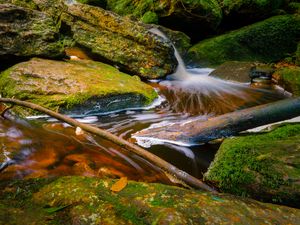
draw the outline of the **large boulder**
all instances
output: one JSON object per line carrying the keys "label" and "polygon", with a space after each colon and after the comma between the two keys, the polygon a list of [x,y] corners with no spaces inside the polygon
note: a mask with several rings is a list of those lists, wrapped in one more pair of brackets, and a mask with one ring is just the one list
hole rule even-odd
{"label": "large boulder", "polygon": [[67,43],[67,39],[59,35],[59,28],[52,18],[45,13],[34,10],[28,8],[24,8],[9,4],[0,4],[0,59],[4,59],[7,57],[14,55],[18,57],[22,57],[41,56],[51,58],[63,57],[64,53],[64,47]]}
{"label": "large boulder", "polygon": [[189,63],[198,65],[214,67],[230,60],[247,61],[253,61],[270,62],[279,60],[283,58],[288,54],[292,54],[296,51],[297,45],[300,35],[300,15],[284,15],[282,16],[276,16],[243,28],[219,36],[204,40],[195,45],[189,50],[188,55]]}
{"label": "large boulder", "polygon": [[300,195],[300,124],[288,125],[281,126],[270,132],[258,134],[249,135],[227,139],[223,142],[213,162],[204,176],[206,180],[216,185],[221,191],[243,196],[251,197],[261,200],[273,202],[299,207]]}
{"label": "large boulder", "polygon": [[219,195],[158,184],[130,182],[124,189],[116,193],[112,192],[110,188],[117,181],[108,179],[101,179],[82,177],[63,177],[54,179],[34,179],[22,181],[0,182],[0,223],[23,224],[137,224],[254,224],[291,224],[295,225],[300,223],[300,210],[286,207],[263,203],[248,199],[244,199],[227,195]]}
{"label": "large boulder", "polygon": [[[67,37],[73,41],[70,45],[77,45],[85,48],[94,54],[95,59],[104,61],[117,65],[124,70],[134,74],[140,75],[149,78],[155,78],[165,76],[173,71],[177,63],[173,55],[173,49],[171,43],[149,32],[146,26],[141,23],[136,22],[128,18],[123,18],[111,12],[105,10],[99,7],[76,3],[70,3],[66,0],[32,0],[24,2],[15,0],[0,0],[0,3],[10,3],[19,6],[38,9],[52,18],[50,25],[54,26],[59,32],[56,37]],[[44,36],[50,43],[47,43],[47,48],[51,48],[51,35],[45,34],[44,27],[40,30],[39,26],[34,26],[39,32],[43,32]],[[18,23],[18,18],[13,18],[13,23]],[[26,42],[31,42],[31,38],[25,38]],[[28,32],[32,32],[29,25]],[[48,26],[44,21],[43,26]],[[6,40],[3,36],[3,42]],[[14,53],[23,55],[18,52]],[[31,17],[28,17],[29,22]],[[25,11],[28,9],[21,9]],[[46,53],[45,57],[48,57]]]}
{"label": "large boulder", "polygon": [[228,28],[232,27],[236,27],[259,21],[277,13],[280,8],[286,5],[287,1],[285,0],[230,0],[232,1],[224,0],[217,0],[222,9],[223,14],[223,18],[222,25]]}
{"label": "large boulder", "polygon": [[186,32],[190,35],[194,33],[195,27],[201,28],[202,32],[208,29],[214,29],[218,26],[221,21],[222,17],[222,12],[217,0],[205,1],[194,0],[168,1],[165,0],[161,1],[146,1],[140,0],[136,1],[124,0],[107,0],[107,8],[121,15],[130,15],[139,19],[146,23],[156,23],[156,22],[169,28]]}
{"label": "large boulder", "polygon": [[83,114],[96,113],[134,107],[144,106],[150,104],[157,95],[153,88],[140,81],[137,76],[133,77],[120,72],[114,67],[99,62],[89,61],[72,61],[66,62],[49,60],[34,58],[32,60],[18,64],[4,71],[0,76],[0,83],[1,95],[4,97],[14,97],[23,100],[28,100],[54,110]]}

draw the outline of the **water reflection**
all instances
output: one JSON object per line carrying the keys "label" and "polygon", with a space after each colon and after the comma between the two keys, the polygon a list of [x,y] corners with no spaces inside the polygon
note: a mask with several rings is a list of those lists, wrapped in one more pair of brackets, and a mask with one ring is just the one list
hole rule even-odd
{"label": "water reflection", "polygon": [[[45,124],[42,126],[37,125],[33,126],[25,123],[17,123],[11,120],[0,119],[1,148],[2,154],[4,152],[8,159],[14,160],[15,164],[8,167],[0,174],[0,179],[27,178],[72,175],[78,175],[117,178],[126,176],[130,179],[140,181],[170,183],[168,179],[160,170],[136,156],[106,141],[86,134],[77,136],[74,129],[70,127],[66,127],[62,124]],[[7,160],[3,158],[1,161]]]}

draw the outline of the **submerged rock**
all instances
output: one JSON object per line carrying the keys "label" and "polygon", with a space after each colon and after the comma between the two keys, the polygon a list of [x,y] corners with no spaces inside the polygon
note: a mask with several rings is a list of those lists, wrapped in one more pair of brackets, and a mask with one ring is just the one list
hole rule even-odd
{"label": "submerged rock", "polygon": [[87,60],[63,62],[35,58],[27,62],[20,63],[5,71],[0,76],[0,83],[1,95],[4,97],[14,97],[23,100],[27,100],[41,105],[51,109],[67,112],[83,114],[96,113],[135,107],[139,107],[147,105],[151,103],[157,95],[153,88],[140,81],[138,77],[133,77],[120,72],[114,67],[102,63]]}
{"label": "submerged rock", "polygon": [[0,59],[4,59],[13,55],[19,57],[26,57],[39,56],[51,58],[56,58],[64,55],[64,46],[68,44],[68,40],[59,34],[59,28],[52,18],[45,13],[34,10],[28,8],[24,8],[9,4],[0,4]]}
{"label": "submerged rock", "polygon": [[260,22],[242,28],[213,38],[202,41],[190,48],[188,54],[188,58],[191,64],[195,64],[205,66],[216,66],[228,61],[234,60],[245,61],[251,61],[270,62],[280,60],[290,53],[291,54],[295,52],[297,47],[298,39],[300,35],[300,15],[284,15],[282,16],[276,16]]}
{"label": "submerged rock", "polygon": [[222,144],[206,174],[204,176],[206,180],[213,183],[224,192],[255,198],[261,200],[293,206],[300,207],[300,124],[294,125],[283,125],[268,133],[264,133],[249,135],[227,139]]}
{"label": "submerged rock", "polygon": [[[149,32],[147,27],[143,24],[132,20],[128,18],[123,18],[111,12],[98,7],[72,2],[65,0],[30,0],[25,2],[14,0],[0,0],[0,3],[10,3],[16,5],[11,7],[22,6],[19,10],[27,11],[31,11],[26,8],[36,8],[41,11],[39,15],[47,14],[49,16],[48,20],[40,21],[41,26],[28,26],[25,30],[32,34],[35,28],[40,35],[48,41],[42,48],[48,48],[53,49],[53,45],[57,44],[56,42],[60,38],[73,40],[67,43],[69,47],[73,45],[84,47],[95,56],[96,60],[103,60],[117,65],[123,69],[131,73],[150,78],[156,78],[164,76],[172,72],[176,65],[176,61],[173,55],[173,49],[170,43],[155,35]],[[24,39],[13,54],[16,55],[22,55],[24,54],[16,50],[23,48],[22,42],[31,43],[35,40],[30,36]],[[56,35],[47,32],[51,27],[55,28]],[[12,17],[12,21],[16,23],[21,22],[18,18]],[[7,26],[11,23],[6,20],[3,26]],[[32,48],[33,55],[37,55],[35,48]],[[2,37],[3,44],[6,40],[7,35]],[[29,24],[34,23],[30,19],[28,15]],[[52,55],[44,54],[46,58]],[[53,35],[58,39],[52,40]],[[47,27],[50,23],[50,28]]]}
{"label": "submerged rock", "polygon": [[281,68],[274,73],[273,77],[277,80],[278,84],[284,88],[286,90],[290,92],[294,95],[296,96],[300,96],[300,67],[298,66],[288,66],[290,67],[285,67]]}
{"label": "submerged rock", "polygon": [[195,191],[159,184],[153,184],[130,182],[124,189],[117,193],[113,193],[110,189],[115,181],[83,177],[64,177],[55,179],[35,179],[24,181],[0,182],[0,223],[9,221],[13,224],[30,224],[37,222],[44,224],[138,224],[242,224],[265,224],[269,223],[276,224],[300,224],[300,210],[286,207],[273,205],[226,195],[216,195],[199,191]]}

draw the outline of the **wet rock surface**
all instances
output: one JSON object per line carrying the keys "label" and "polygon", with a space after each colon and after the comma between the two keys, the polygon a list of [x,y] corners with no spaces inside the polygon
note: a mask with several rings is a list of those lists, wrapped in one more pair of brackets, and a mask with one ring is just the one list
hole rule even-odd
{"label": "wet rock surface", "polygon": [[[0,213],[2,221],[10,221],[15,224],[20,224],[36,222],[43,224],[51,224],[55,223],[74,224],[150,224],[154,222],[158,224],[208,224],[206,223],[219,224],[221,223],[236,224],[268,223],[289,224],[299,224],[300,211],[296,209],[258,202],[253,200],[239,198],[228,195],[215,195],[199,191],[192,191],[174,187],[157,184],[153,184],[130,182],[124,189],[114,194],[110,189],[115,182],[115,180],[80,177],[63,177],[56,179],[34,179],[23,181],[18,181],[10,182],[0,181],[0,202],[1,208],[5,207],[9,213],[3,214],[2,209]],[[14,194],[18,188],[18,195]]]}
{"label": "wet rock surface", "polygon": [[141,82],[139,78],[130,76],[120,72],[114,67],[102,63],[87,60],[66,62],[34,58],[32,60],[18,64],[2,73],[0,79],[1,93],[3,97],[14,97],[23,100],[27,100],[41,105],[51,109],[65,112],[82,114],[97,113],[135,107],[139,107],[147,105],[151,103],[157,95],[153,88]]}

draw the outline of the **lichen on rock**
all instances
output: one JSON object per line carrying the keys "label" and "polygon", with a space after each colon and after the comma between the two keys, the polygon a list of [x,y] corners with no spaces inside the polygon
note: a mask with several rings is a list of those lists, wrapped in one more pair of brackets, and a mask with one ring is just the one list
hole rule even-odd
{"label": "lichen on rock", "polygon": [[27,62],[20,63],[5,71],[0,76],[0,81],[1,93],[3,97],[12,97],[33,102],[54,110],[83,114],[97,113],[128,108],[145,106],[151,103],[157,96],[153,88],[140,81],[139,77],[133,77],[120,72],[114,67],[102,63],[87,60],[66,62],[49,60],[35,58]]}
{"label": "lichen on rock", "polygon": [[[221,194],[212,194],[201,191],[196,191],[158,184],[151,184],[130,181],[126,187],[121,191],[117,193],[110,192],[110,188],[115,181],[108,179],[102,179],[82,177],[62,177],[53,179],[34,179],[22,181],[14,181],[10,182],[4,181],[0,181],[0,206],[6,208],[11,213],[1,216],[2,220],[9,219],[16,224],[24,224],[24,220],[20,220],[22,215],[32,215],[36,214],[36,217],[26,217],[26,222],[31,222],[38,221],[43,224],[51,224],[64,221],[64,224],[74,223],[81,224],[205,224],[209,223],[214,224],[250,224],[254,222],[259,223],[294,224],[299,224],[300,211],[297,209],[257,202],[257,201]],[[15,190],[18,190],[18,195],[15,194]]]}

